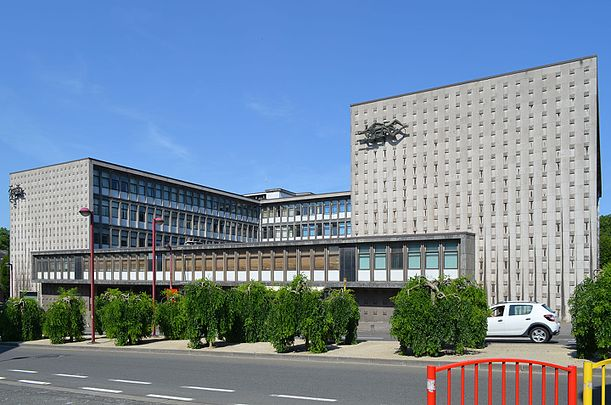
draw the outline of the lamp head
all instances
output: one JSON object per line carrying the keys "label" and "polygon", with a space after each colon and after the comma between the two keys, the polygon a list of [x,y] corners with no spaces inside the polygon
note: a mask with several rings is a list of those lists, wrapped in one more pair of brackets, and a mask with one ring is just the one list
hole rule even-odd
{"label": "lamp head", "polygon": [[84,207],[79,210],[79,214],[85,217],[88,217],[93,214],[93,211],[88,208]]}
{"label": "lamp head", "polygon": [[164,223],[164,219],[159,217],[155,218],[153,220],[154,223],[162,224]]}

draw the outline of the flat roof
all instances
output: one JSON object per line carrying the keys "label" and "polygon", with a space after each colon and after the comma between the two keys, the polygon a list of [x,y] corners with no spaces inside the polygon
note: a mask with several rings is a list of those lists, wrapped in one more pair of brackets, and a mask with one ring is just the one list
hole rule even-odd
{"label": "flat roof", "polygon": [[504,76],[507,76],[550,67],[593,58],[597,58],[596,54],[587,56],[544,65],[528,68],[509,72],[480,78],[455,83],[426,89],[380,98],[354,103],[349,106],[352,107],[386,100],[401,97],[422,93],[466,84],[476,82],[487,80]]}

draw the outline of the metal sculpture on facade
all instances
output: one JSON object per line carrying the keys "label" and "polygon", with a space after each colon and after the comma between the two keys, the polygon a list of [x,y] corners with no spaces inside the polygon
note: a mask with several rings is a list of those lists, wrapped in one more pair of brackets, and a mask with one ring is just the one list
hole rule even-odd
{"label": "metal sculpture on facade", "polygon": [[23,188],[18,184],[14,186],[10,184],[8,192],[9,194],[9,202],[14,206],[12,207],[17,207],[17,204],[19,200],[24,200],[26,195],[26,194]]}
{"label": "metal sculpture on facade", "polygon": [[378,122],[372,124],[362,131],[358,131],[355,135],[358,137],[362,136],[363,137],[357,141],[361,144],[367,144],[368,146],[372,146],[382,144],[386,141],[391,142],[391,143],[400,141],[403,137],[407,137],[408,135],[405,131],[407,124],[403,124],[396,119],[391,122],[378,123]]}

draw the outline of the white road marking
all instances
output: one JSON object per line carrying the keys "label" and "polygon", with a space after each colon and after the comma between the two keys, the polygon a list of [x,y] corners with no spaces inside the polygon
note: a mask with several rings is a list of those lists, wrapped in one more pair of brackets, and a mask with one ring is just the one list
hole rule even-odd
{"label": "white road marking", "polygon": [[153,383],[150,382],[140,381],[132,380],[114,379],[109,379],[109,381],[122,383],[133,384],[149,385]]}
{"label": "white road marking", "polygon": [[335,399],[323,398],[314,397],[298,396],[292,395],[274,394],[269,395],[272,397],[291,399],[297,399],[314,401],[325,402],[337,402],[337,400]]}
{"label": "white road marking", "polygon": [[211,391],[218,392],[226,392],[231,393],[236,391],[231,389],[213,388],[208,387],[190,386],[181,386],[181,388],[199,390]]}
{"label": "white road marking", "polygon": [[31,370],[17,369],[10,369],[9,371],[21,373],[33,374],[37,374],[39,372]]}
{"label": "white road marking", "polygon": [[122,393],[122,391],[120,390],[115,390],[102,388],[90,387],[81,387],[81,389],[85,390],[98,392],[115,393]]}
{"label": "white road marking", "polygon": [[186,401],[191,401],[193,400],[192,398],[173,396],[162,395],[156,394],[147,394],[147,397],[165,399],[171,400]]}
{"label": "white road marking", "polygon": [[18,382],[30,384],[41,385],[49,385],[52,383],[48,382],[32,380],[18,380]]}
{"label": "white road marking", "polygon": [[1,380],[7,379],[4,377],[0,377],[0,381]]}
{"label": "white road marking", "polygon": [[88,378],[88,376],[82,375],[66,374],[60,373],[56,373],[58,374],[53,374],[56,376],[72,378],[79,378],[81,379]]}

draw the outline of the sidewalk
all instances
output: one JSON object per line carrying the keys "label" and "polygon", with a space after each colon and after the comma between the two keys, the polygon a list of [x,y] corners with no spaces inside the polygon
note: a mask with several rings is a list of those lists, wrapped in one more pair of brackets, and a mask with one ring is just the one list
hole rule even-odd
{"label": "sidewalk", "polygon": [[43,346],[64,349],[77,348],[82,349],[169,353],[180,353],[192,355],[207,355],[302,360],[369,363],[373,364],[416,365],[466,361],[487,358],[516,358],[543,361],[565,366],[571,365],[582,366],[583,360],[574,358],[575,349],[560,343],[537,344],[526,342],[491,342],[485,348],[473,350],[465,355],[447,355],[440,357],[422,357],[404,356],[399,353],[398,341],[362,341],[355,345],[329,346],[329,351],[321,354],[314,354],[304,350],[303,341],[297,340],[292,352],[280,354],[275,352],[271,344],[267,342],[232,344],[217,342],[218,346],[213,348],[207,347],[200,349],[188,349],[186,340],[171,341],[158,338],[147,338],[140,345],[116,347],[113,340],[97,336],[95,345],[91,345],[88,340],[60,345],[51,345],[48,339],[21,343],[24,346]]}

